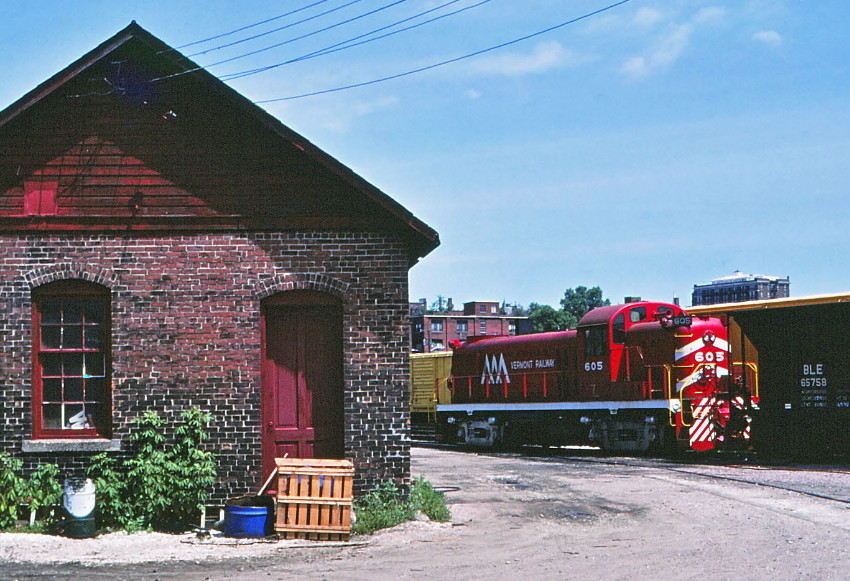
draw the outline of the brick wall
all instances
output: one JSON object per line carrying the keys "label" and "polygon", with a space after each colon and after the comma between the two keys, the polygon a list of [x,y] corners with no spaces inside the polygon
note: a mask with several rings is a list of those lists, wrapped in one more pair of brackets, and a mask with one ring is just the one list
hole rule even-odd
{"label": "brick wall", "polygon": [[113,436],[127,449],[130,421],[150,408],[172,418],[194,404],[214,415],[208,447],[218,455],[220,479],[213,496],[219,500],[255,489],[261,480],[260,395],[260,300],[276,292],[295,289],[315,289],[339,295],[343,304],[345,376],[345,456],[356,463],[356,491],[364,491],[389,478],[405,484],[409,481],[408,408],[407,250],[403,242],[390,235],[365,233],[288,232],[284,233],[228,233],[185,235],[0,235],[0,354],[0,423],[0,450],[23,457],[28,468],[40,462],[58,462],[63,470],[81,473],[92,454],[78,452],[22,453],[22,443],[31,438],[31,292],[36,286],[59,279],[80,278],[105,285],[112,290]]}

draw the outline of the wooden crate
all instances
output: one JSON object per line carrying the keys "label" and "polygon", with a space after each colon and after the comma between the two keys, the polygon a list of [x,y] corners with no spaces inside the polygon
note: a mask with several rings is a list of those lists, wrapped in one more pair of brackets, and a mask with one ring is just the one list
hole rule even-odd
{"label": "wooden crate", "polygon": [[348,540],[351,530],[352,489],[354,473],[353,464],[347,460],[303,459],[277,458],[276,462],[278,478],[275,531],[286,539],[300,538],[318,540]]}

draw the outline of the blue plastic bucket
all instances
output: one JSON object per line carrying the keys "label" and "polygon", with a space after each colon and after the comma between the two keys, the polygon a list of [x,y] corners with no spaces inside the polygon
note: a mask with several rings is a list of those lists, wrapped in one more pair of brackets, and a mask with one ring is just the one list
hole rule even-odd
{"label": "blue plastic bucket", "polygon": [[252,538],[262,538],[270,535],[274,532],[273,523],[273,499],[269,497],[245,497],[228,501],[225,505],[224,534],[229,537]]}

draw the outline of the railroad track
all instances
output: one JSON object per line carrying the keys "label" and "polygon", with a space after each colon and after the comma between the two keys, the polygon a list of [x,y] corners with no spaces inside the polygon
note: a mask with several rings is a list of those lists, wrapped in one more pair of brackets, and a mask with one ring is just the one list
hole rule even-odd
{"label": "railroad track", "polygon": [[494,455],[519,454],[529,458],[535,457],[560,460],[564,462],[589,463],[636,468],[650,468],[702,478],[781,490],[843,504],[850,505],[850,466],[832,464],[823,466],[794,464],[773,465],[759,462],[753,454],[716,455],[712,456],[695,455],[681,460],[665,458],[641,457],[611,457],[595,448],[560,448],[524,447],[518,452],[490,451],[459,446],[427,443],[416,443],[425,446]]}

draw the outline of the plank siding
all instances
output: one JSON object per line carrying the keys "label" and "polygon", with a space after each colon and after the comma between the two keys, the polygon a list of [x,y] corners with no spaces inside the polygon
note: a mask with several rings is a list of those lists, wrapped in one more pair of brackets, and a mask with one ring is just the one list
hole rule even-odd
{"label": "plank siding", "polygon": [[220,227],[230,227],[240,218],[257,225],[265,221],[276,226],[287,222],[296,225],[318,220],[356,228],[364,219],[387,215],[386,210],[305,154],[295,144],[285,142],[233,107],[203,92],[184,98],[185,88],[161,91],[155,101],[140,104],[117,95],[89,95],[91,79],[112,74],[110,63],[101,63],[102,71],[77,79],[37,104],[41,114],[27,118],[27,125],[13,121],[6,127],[0,149],[0,227],[15,228],[14,217],[27,218],[17,229],[32,229],[34,216],[28,215],[24,203],[28,184],[58,182],[56,216],[40,224],[40,228],[88,228],[132,220],[136,226],[154,228],[167,227],[145,218],[204,219],[207,227],[216,225],[210,219],[221,218]]}

